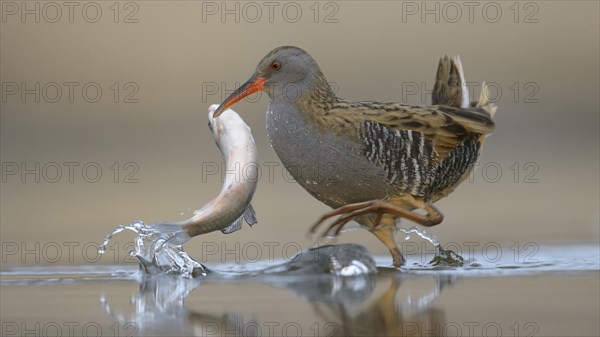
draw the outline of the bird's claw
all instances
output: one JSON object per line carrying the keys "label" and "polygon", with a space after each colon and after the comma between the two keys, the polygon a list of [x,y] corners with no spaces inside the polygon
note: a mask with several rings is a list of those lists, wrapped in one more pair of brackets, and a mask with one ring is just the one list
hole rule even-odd
{"label": "bird's claw", "polygon": [[356,217],[376,212],[377,213],[373,228],[377,227],[381,220],[383,213],[378,210],[378,201],[367,201],[358,203],[350,204],[343,206],[326,213],[317,220],[311,228],[309,232],[313,235],[319,226],[327,220],[335,216],[339,216],[334,222],[330,224],[326,230],[321,235],[322,238],[329,237],[337,237],[341,232],[342,228]]}

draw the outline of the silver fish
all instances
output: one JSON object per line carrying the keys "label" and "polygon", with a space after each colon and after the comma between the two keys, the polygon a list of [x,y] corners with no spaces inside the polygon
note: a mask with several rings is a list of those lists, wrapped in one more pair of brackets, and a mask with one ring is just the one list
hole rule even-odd
{"label": "silver fish", "polygon": [[224,159],[226,168],[225,182],[219,195],[200,209],[194,212],[194,216],[187,220],[179,222],[154,224],[150,228],[153,233],[170,235],[168,242],[172,244],[179,245],[198,235],[220,230],[227,235],[240,229],[244,220],[251,226],[257,223],[255,212],[250,202],[256,189],[258,178],[258,151],[250,128],[234,110],[228,109],[217,118],[213,118],[213,114],[219,105],[210,105],[208,112],[209,127]]}

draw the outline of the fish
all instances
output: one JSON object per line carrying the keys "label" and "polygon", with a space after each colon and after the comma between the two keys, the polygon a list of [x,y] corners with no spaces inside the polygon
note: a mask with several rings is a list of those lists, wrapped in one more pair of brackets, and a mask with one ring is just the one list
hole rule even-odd
{"label": "fish", "polygon": [[225,162],[226,173],[224,183],[218,196],[210,201],[200,209],[195,211],[193,216],[185,221],[177,222],[164,222],[151,225],[150,229],[152,233],[168,237],[167,242],[172,245],[181,245],[195,236],[219,230],[226,235],[241,229],[244,221],[251,227],[257,223],[256,215],[251,203],[259,178],[258,151],[250,128],[234,110],[229,109],[216,118],[212,117],[219,105],[215,104],[210,106],[208,110],[209,128]]}

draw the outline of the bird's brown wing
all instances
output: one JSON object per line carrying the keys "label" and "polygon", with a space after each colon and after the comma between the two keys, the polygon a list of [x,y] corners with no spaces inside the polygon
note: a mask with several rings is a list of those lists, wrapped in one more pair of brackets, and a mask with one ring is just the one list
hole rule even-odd
{"label": "bird's brown wing", "polygon": [[443,160],[448,153],[475,134],[482,135],[490,133],[494,130],[494,124],[487,106],[463,109],[446,106],[433,106],[429,107],[411,106],[395,103],[356,102],[351,110],[361,119],[379,124],[392,131],[398,131],[409,130],[420,133],[430,142],[435,152],[438,160]]}

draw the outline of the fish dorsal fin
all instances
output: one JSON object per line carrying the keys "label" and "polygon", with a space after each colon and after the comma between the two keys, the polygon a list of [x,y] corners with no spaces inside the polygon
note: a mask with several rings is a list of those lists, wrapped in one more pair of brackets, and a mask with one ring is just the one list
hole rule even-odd
{"label": "fish dorsal fin", "polygon": [[230,225],[220,230],[225,234],[230,234],[242,228],[242,224],[244,220],[251,226],[257,223],[256,215],[254,210],[251,204],[250,204],[243,214]]}

